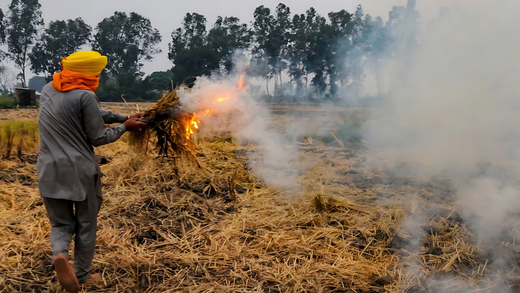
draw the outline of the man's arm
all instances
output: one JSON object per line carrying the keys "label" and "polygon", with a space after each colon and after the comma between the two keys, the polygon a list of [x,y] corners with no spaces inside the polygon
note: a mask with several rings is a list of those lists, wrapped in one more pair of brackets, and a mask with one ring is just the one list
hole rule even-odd
{"label": "man's arm", "polygon": [[[82,96],[82,110],[84,127],[90,143],[95,147],[111,143],[120,138],[122,134],[126,131],[126,127],[122,124],[112,128],[106,128],[105,123],[114,123],[122,120],[120,116],[124,117],[123,123],[127,119],[122,115],[114,114],[108,111],[103,112],[100,108],[99,102],[97,98],[94,94],[87,93]],[[117,119],[121,119],[116,121],[110,119]]]}
{"label": "man's arm", "polygon": [[127,119],[128,118],[127,116],[115,113],[102,109],[100,109],[101,115],[105,124],[120,123],[124,123]]}

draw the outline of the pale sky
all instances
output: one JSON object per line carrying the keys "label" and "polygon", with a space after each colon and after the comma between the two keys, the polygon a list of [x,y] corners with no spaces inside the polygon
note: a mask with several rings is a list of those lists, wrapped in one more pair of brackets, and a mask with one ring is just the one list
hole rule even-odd
{"label": "pale sky", "polygon": [[[318,1],[302,0],[223,0],[219,1],[197,0],[150,0],[146,1],[126,0],[40,0],[44,20],[47,25],[49,21],[72,19],[79,17],[94,28],[103,18],[111,16],[115,11],[132,12],[138,13],[151,20],[152,26],[158,29],[162,36],[162,41],[159,45],[163,52],[157,55],[152,62],[145,62],[144,71],[148,74],[154,71],[170,69],[172,65],[171,61],[167,58],[168,44],[171,39],[170,33],[180,26],[184,16],[187,12],[196,12],[205,16],[209,27],[213,24],[218,16],[236,16],[243,22],[248,23],[253,20],[253,11],[258,5],[263,5],[274,10],[278,3],[282,2],[291,8],[291,14],[304,13],[309,7],[314,7],[320,15],[326,16],[328,12],[345,9],[353,14],[358,4],[362,4],[366,13],[386,19],[392,6],[399,5],[406,5],[407,0],[322,0]],[[434,4],[446,3],[450,0],[418,0],[418,10],[424,15],[429,15],[431,11],[427,6]],[[0,6],[6,13],[11,0],[0,0]],[[420,10],[422,5],[424,9],[424,13]]]}

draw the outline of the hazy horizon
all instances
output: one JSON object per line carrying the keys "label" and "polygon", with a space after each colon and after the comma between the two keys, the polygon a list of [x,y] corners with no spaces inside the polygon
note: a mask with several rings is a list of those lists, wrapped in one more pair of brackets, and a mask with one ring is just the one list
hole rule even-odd
{"label": "hazy horizon", "polygon": [[[160,31],[162,40],[159,46],[162,51],[150,62],[144,62],[143,71],[147,74],[157,71],[163,71],[169,69],[174,64],[167,58],[168,44],[171,40],[171,33],[177,28],[181,26],[185,14],[194,12],[204,15],[207,20],[208,29],[212,26],[218,16],[234,16],[239,18],[241,22],[250,24],[253,19],[253,12],[256,7],[263,5],[274,10],[279,3],[284,3],[290,8],[292,14],[301,14],[311,7],[315,8],[319,14],[325,16],[330,12],[345,9],[351,13],[355,12],[357,6],[361,3],[366,14],[377,16],[387,19],[388,13],[393,6],[406,5],[407,0],[351,0],[341,1],[337,0],[311,1],[306,1],[254,0],[250,1],[224,0],[217,3],[213,2],[209,3],[203,0],[195,0],[188,2],[183,2],[178,5],[174,2],[163,0],[154,0],[149,2],[116,0],[110,1],[93,0],[89,1],[75,1],[71,6],[71,1],[63,0],[40,0],[42,13],[46,27],[50,21],[72,19],[80,17],[94,29],[97,24],[106,17],[110,17],[115,11],[130,12],[135,12],[151,20],[152,26]],[[438,9],[432,9],[433,4],[437,8],[450,1],[441,0],[434,3],[429,3],[419,0],[417,4],[417,10],[426,18],[436,15]],[[4,0],[0,7],[7,15],[9,2]],[[15,72],[12,62],[5,60],[2,62]],[[27,80],[34,75],[29,69],[27,73]],[[2,49],[7,50],[5,44]]]}

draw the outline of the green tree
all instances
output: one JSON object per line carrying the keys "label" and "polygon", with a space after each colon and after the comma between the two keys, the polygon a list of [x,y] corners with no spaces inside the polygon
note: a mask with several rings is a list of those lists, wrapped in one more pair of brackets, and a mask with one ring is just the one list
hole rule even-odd
{"label": "green tree", "polygon": [[[307,25],[305,14],[297,14],[293,16],[288,49],[288,73],[291,78],[296,84],[296,94],[299,96],[303,94],[304,82],[304,77],[306,77],[305,68],[305,56],[308,43],[308,23]],[[305,81],[305,86],[308,84]]]}
{"label": "green tree", "polygon": [[143,79],[139,79],[134,85],[134,95],[145,101],[155,101],[161,98],[162,96],[167,90],[171,91],[174,87],[173,82],[173,76],[172,72],[168,70],[169,71],[157,71],[147,76]]}
{"label": "green tree", "polygon": [[182,27],[177,29],[172,33],[172,37],[173,41],[170,45],[173,54],[177,53],[182,50],[188,48],[194,48],[201,47],[205,45],[207,40],[206,19],[203,15],[196,13],[187,13],[184,18],[182,23]]}
{"label": "green tree", "polygon": [[347,64],[347,57],[352,50],[353,35],[355,31],[355,24],[353,21],[353,15],[345,10],[328,13],[329,23],[327,31],[329,43],[325,53],[325,58],[327,65],[327,72],[329,80],[329,90],[331,98],[336,98],[338,93],[338,89],[349,82],[350,75],[351,73]]}
{"label": "green tree", "polygon": [[275,94],[276,96],[278,82],[283,83],[282,78],[282,71],[288,67],[286,61],[289,56],[288,52],[289,48],[290,34],[291,27],[290,8],[281,2],[276,8],[274,15],[271,12],[269,8],[262,6],[257,7],[254,12],[254,17],[253,28],[255,45],[253,49],[253,53],[257,59],[265,59],[268,63],[270,71],[264,78],[268,80],[275,76]]}
{"label": "green tree", "polygon": [[314,8],[307,10],[305,15],[308,28],[306,33],[308,41],[307,49],[305,52],[305,73],[314,75],[310,83],[316,90],[320,97],[327,87],[326,76],[327,63],[325,57],[330,41],[326,36],[326,32],[330,27],[327,26],[326,19],[318,14]]}
{"label": "green tree", "polygon": [[29,64],[29,58],[28,56],[38,36],[39,31],[44,24],[41,11],[40,12],[41,5],[38,0],[12,0],[12,1],[9,7],[10,14],[9,14],[7,30],[7,40],[9,56],[14,63],[16,68],[20,71],[17,78],[20,80],[22,87],[26,87],[26,69]]}
{"label": "green tree", "polygon": [[212,71],[218,70],[220,64],[219,55],[217,51],[208,46],[208,34],[206,28],[206,18],[202,15],[195,13],[187,13],[184,18],[181,28],[176,29],[171,35],[172,41],[169,45],[169,50],[168,57],[173,63],[172,71],[174,76],[174,81],[176,85],[183,83],[192,84],[196,77],[205,75],[210,76]]}
{"label": "green tree", "polygon": [[84,22],[80,17],[74,20],[70,19],[66,21],[60,20],[51,22],[39,41],[35,45],[29,56],[31,63],[31,70],[37,74],[43,73],[50,82],[54,73],[61,70],[60,65],[61,59],[77,51],[84,45],[89,43],[92,29],[89,25]]}
{"label": "green tree", "polygon": [[158,30],[152,27],[150,20],[134,12],[127,14],[124,12],[115,12],[114,15],[104,19],[96,26],[96,31],[92,45],[93,49],[108,57],[108,63],[106,68],[101,75],[100,86],[96,93],[101,100],[120,101],[120,95],[126,95],[127,99],[137,99],[142,98],[142,75],[145,74],[141,71],[144,61],[151,61],[155,55],[162,51],[156,46],[161,40],[161,36]]}
{"label": "green tree", "polygon": [[161,40],[161,36],[158,29],[152,27],[150,20],[132,11],[128,16],[125,12],[115,12],[114,15],[104,19],[96,26],[96,32],[94,36],[93,49],[107,56],[109,61],[106,69],[106,73],[112,76],[124,75],[141,75],[141,69],[144,61],[151,61],[161,50],[156,46]]}
{"label": "green tree", "polygon": [[266,82],[266,86],[265,84],[267,96],[271,96],[270,95],[268,84],[269,81],[272,77],[272,71],[269,66],[267,58],[261,57],[263,56],[254,56],[250,61],[250,65],[248,71],[248,75],[263,78]]}
{"label": "green tree", "polygon": [[172,82],[173,76],[171,71],[157,71],[143,78],[139,77],[135,79],[133,75],[120,75],[112,78],[102,85],[96,92],[96,94],[101,101],[121,101],[121,95],[128,101],[151,101],[158,100],[166,90],[172,90]]}
{"label": "green tree", "polygon": [[378,95],[380,98],[383,94],[382,62],[389,56],[389,45],[390,45],[388,32],[383,23],[382,19],[379,16],[374,19],[369,15],[365,16],[361,45],[367,56],[368,66],[372,69],[376,76],[377,87],[378,91]]}
{"label": "green tree", "polygon": [[[4,14],[2,9],[0,7],[0,45],[4,44],[6,40],[6,36],[7,20]],[[6,55],[4,51],[2,50],[0,50],[0,61],[2,61],[5,57]]]}
{"label": "green tree", "polygon": [[291,17],[290,8],[281,2],[276,8],[274,20],[274,27],[272,41],[274,42],[273,46],[279,49],[272,52],[275,54],[270,56],[273,58],[274,66],[276,69],[280,83],[280,88],[283,84],[282,77],[282,71],[286,69],[287,65],[286,61],[288,56],[288,52],[290,36],[291,22]]}
{"label": "green tree", "polygon": [[275,71],[272,65],[272,61],[270,57],[270,52],[273,51],[270,43],[269,34],[273,30],[274,22],[274,16],[271,15],[271,10],[268,8],[261,5],[255,9],[254,14],[253,31],[254,41],[254,45],[252,49],[253,57],[252,63],[263,70],[256,70],[256,74],[263,74],[262,78],[266,80],[266,88],[268,95],[269,93],[268,83],[275,75]]}
{"label": "green tree", "polygon": [[149,83],[149,88],[152,90],[163,92],[168,90],[171,91],[174,89],[173,78],[174,77],[172,72],[168,70],[169,71],[158,71],[154,72],[145,78],[145,82]]}
{"label": "green tree", "polygon": [[411,7],[398,6],[394,6],[389,13],[389,18],[385,26],[391,44],[390,48],[394,54],[399,51],[406,51],[405,54],[409,52],[412,47],[416,45],[419,27],[419,13]]}
{"label": "green tree", "polygon": [[328,13],[329,22],[323,26],[320,32],[326,44],[321,46],[323,57],[325,61],[325,69],[328,80],[329,97],[334,98],[339,98],[339,88],[343,94],[348,86],[350,94],[356,95],[360,92],[361,86],[364,80],[365,66],[365,60],[367,56],[367,49],[369,45],[366,40],[365,32],[366,18],[361,5],[358,6],[354,14],[351,14],[345,10]]}
{"label": "green tree", "polygon": [[246,24],[240,24],[240,20],[235,17],[224,17],[218,16],[217,20],[208,34],[207,39],[208,46],[216,52],[216,57],[219,61],[219,67],[223,69],[223,73],[230,72],[233,67],[233,54],[238,50],[244,50],[248,49],[251,43],[251,38],[252,34]]}
{"label": "green tree", "polygon": [[405,61],[403,69],[406,72],[410,63],[413,52],[413,48],[417,45],[417,39],[420,26],[420,18],[419,14],[415,9],[415,1],[408,1],[408,7],[399,6],[393,7],[389,14],[389,19],[386,25],[391,44],[389,48],[396,58],[403,58]]}

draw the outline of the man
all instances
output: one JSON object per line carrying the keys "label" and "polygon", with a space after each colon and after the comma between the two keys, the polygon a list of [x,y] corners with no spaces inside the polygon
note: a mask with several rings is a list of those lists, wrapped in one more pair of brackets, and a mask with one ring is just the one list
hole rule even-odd
{"label": "man", "polygon": [[[100,274],[91,274],[91,264],[95,248],[97,217],[102,202],[101,179],[102,174],[98,165],[93,148],[114,142],[126,131],[142,131],[147,125],[139,121],[140,113],[127,116],[112,113],[100,109],[100,103],[94,92],[99,84],[99,75],[106,66],[108,58],[94,51],[80,51],[62,59],[62,71],[54,74],[52,83],[47,84],[41,92],[38,124],[40,139],[37,167],[39,190],[44,202],[51,225],[50,239],[53,253],[53,262],[57,277],[63,288],[70,292],[77,292],[81,283],[90,283],[100,279]],[[68,253],[73,234],[75,234],[74,273],[70,267],[68,261]],[[123,123],[113,128],[106,128],[105,124]]]}

